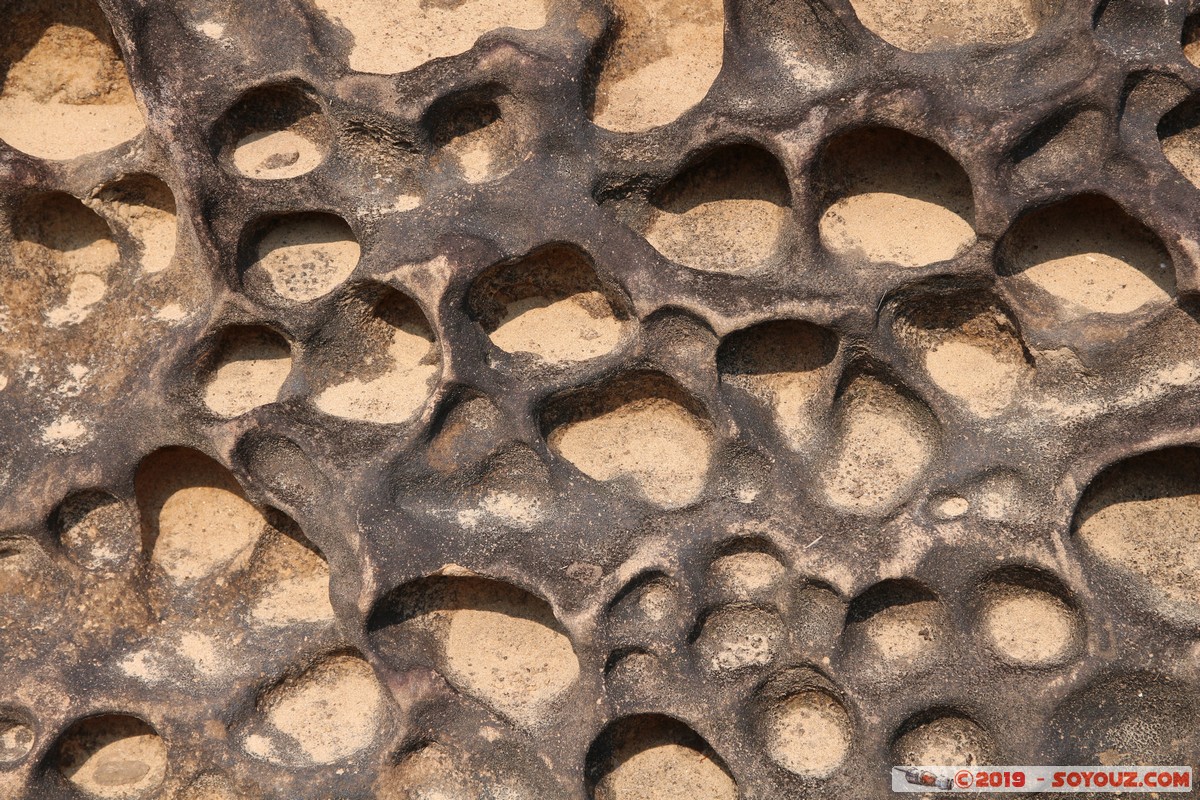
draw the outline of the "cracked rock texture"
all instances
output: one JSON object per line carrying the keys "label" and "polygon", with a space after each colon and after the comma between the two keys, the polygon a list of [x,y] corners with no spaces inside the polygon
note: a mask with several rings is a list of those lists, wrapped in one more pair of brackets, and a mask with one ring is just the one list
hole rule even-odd
{"label": "cracked rock texture", "polygon": [[6,0],[0,9],[0,798],[143,800],[622,800],[887,797],[891,764],[1200,764],[1200,67],[1200,2],[1183,0],[575,0]]}

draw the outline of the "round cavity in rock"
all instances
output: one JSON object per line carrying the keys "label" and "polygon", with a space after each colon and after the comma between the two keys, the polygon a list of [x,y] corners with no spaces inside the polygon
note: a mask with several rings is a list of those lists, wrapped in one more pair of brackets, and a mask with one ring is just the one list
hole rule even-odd
{"label": "round cavity in rock", "polygon": [[892,746],[892,763],[897,765],[966,766],[989,764],[993,761],[993,743],[989,734],[969,718],[953,712],[939,714],[926,714],[905,724]]}
{"label": "round cavity in rock", "polygon": [[723,61],[724,29],[724,6],[720,0],[688,0],[637,2],[633,0],[619,0],[612,5],[617,18],[615,35],[601,54],[600,69],[594,92],[593,119],[598,126],[617,132],[643,131],[672,122],[703,99],[720,71]]}
{"label": "round cavity in rock", "polygon": [[665,377],[649,372],[622,377],[593,392],[561,399],[549,416],[551,431],[547,438],[550,447],[586,475],[598,481],[632,480],[648,501],[663,507],[680,507],[698,500],[704,488],[710,463],[713,437],[710,424],[694,411],[695,404]]}
{"label": "round cavity in rock", "polygon": [[177,210],[174,196],[169,187],[158,178],[148,175],[135,175],[105,186],[90,203],[116,228],[125,230],[138,247],[138,262],[143,274],[153,274],[167,269],[174,259],[177,243]]}
{"label": "round cavity in rock", "polygon": [[738,793],[736,784],[721,760],[704,739],[680,721],[660,715],[639,715],[619,720],[605,729],[590,748],[587,760],[588,781],[593,800],[658,800],[665,797],[686,797],[692,800],[736,800]]}
{"label": "round cavity in rock", "polygon": [[815,403],[819,401],[821,390],[829,379],[829,368],[838,350],[838,337],[823,328],[803,321],[783,320],[763,323],[731,334],[723,341],[718,352],[718,366],[722,383],[742,389],[770,407],[777,427],[790,447],[798,450],[810,442],[818,415]]}
{"label": "round cavity in rock", "polygon": [[898,579],[882,581],[861,594],[851,603],[846,616],[846,645],[852,649],[864,648],[864,655],[870,659],[890,663],[901,662],[916,663],[936,657],[949,635],[949,621],[942,604],[934,593],[915,581]]}
{"label": "round cavity in rock", "polygon": [[1012,318],[996,305],[972,296],[943,297],[938,295],[913,302],[897,314],[893,330],[912,360],[922,364],[931,381],[976,416],[990,418],[1002,412],[1010,405],[1031,368]]}
{"label": "round cavity in rock", "polygon": [[851,4],[861,23],[885,41],[903,50],[919,53],[945,51],[967,46],[1012,44],[1029,38],[1036,32],[1047,12],[1048,5],[1042,0],[916,0],[903,4],[890,3],[886,0],[851,0]]}
{"label": "round cavity in rock", "polygon": [[238,569],[245,564],[266,526],[266,519],[247,500],[235,478],[225,468],[202,453],[184,448],[166,448],[149,455],[140,465],[135,481],[136,496],[142,519],[143,542],[150,553],[150,562],[160,568],[175,584],[188,584],[222,571]]}
{"label": "round cavity in rock", "polygon": [[361,250],[354,233],[344,220],[331,214],[319,213],[299,213],[275,218],[265,223],[256,236],[253,251],[254,261],[247,270],[247,277],[263,277],[280,297],[297,302],[309,302],[327,294],[347,279],[358,265]]}
{"label": "round cavity in rock", "polygon": [[952,259],[975,243],[973,192],[969,178],[957,161],[931,141],[892,128],[866,128],[842,134],[828,143],[821,154],[818,173],[829,199],[819,223],[820,240],[826,249],[842,258],[914,268]]}
{"label": "round cavity in rock", "polygon": [[713,560],[708,571],[708,580],[717,591],[728,598],[745,600],[776,588],[785,575],[787,569],[776,557],[760,549],[752,542],[741,542],[733,544],[727,552]]}
{"label": "round cavity in rock", "polygon": [[616,290],[601,283],[588,256],[573,246],[556,245],[540,249],[513,262],[503,263],[484,272],[473,284],[469,301],[473,314],[496,347],[508,353],[529,353],[551,364],[591,359],[608,353],[618,345],[629,318],[626,301]]}
{"label": "round cavity in rock", "polygon": [[299,87],[287,85],[274,85],[256,88],[246,93],[227,111],[218,128],[218,145],[227,168],[251,178],[260,179],[288,179],[308,173],[323,162],[331,147],[332,127],[318,104]]}
{"label": "round cavity in rock", "polygon": [[1063,599],[1040,588],[1006,580],[991,583],[983,591],[982,627],[993,650],[1004,660],[1015,665],[1029,667],[1047,667],[1061,664],[1077,650],[1080,636],[1078,615]]}
{"label": "round cavity in rock", "polygon": [[687,167],[653,197],[648,222],[643,232],[648,242],[665,257],[677,263],[700,270],[729,273],[753,272],[767,266],[777,253],[790,213],[791,198],[787,177],[777,159],[761,148],[749,145],[737,145],[722,148],[710,153]]}
{"label": "round cavity in rock", "polygon": [[1196,98],[1189,98],[1165,115],[1156,128],[1163,154],[1171,164],[1193,184],[1200,187],[1200,101]]}
{"label": "round cavity in rock", "polygon": [[347,654],[327,657],[297,676],[286,679],[268,691],[259,701],[257,713],[242,737],[242,746],[249,754],[272,763],[295,766],[324,765],[345,762],[358,757],[374,746],[389,723],[390,713],[386,693],[370,666],[362,658]]}
{"label": "round cavity in rock", "polygon": [[500,94],[492,91],[482,92],[469,90],[438,100],[426,114],[425,124],[436,151],[431,164],[446,168],[463,180],[473,184],[496,180],[511,172],[523,158],[518,127],[505,118],[500,103]]}
{"label": "round cavity in rock", "polygon": [[112,569],[128,562],[141,546],[137,522],[128,508],[114,497],[104,492],[92,490],[72,494],[59,505],[52,518],[52,524],[61,546],[72,560],[88,569]]}
{"label": "round cavity in rock", "polygon": [[113,33],[100,7],[87,0],[19,0],[6,6],[4,31],[0,33],[0,70],[5,75],[0,91],[0,139],[20,151],[41,158],[65,160],[108,149],[133,139],[145,126]]}
{"label": "round cavity in rock", "polygon": [[65,732],[56,747],[55,764],[65,779],[87,796],[109,800],[134,800],[150,797],[163,782],[168,768],[167,749],[163,741],[151,727],[141,720],[131,716],[113,714],[88,718],[75,724]]}
{"label": "round cavity in rock", "polygon": [[371,615],[370,626],[374,644],[389,659],[405,660],[415,638],[430,640],[440,654],[441,670],[454,687],[478,699],[508,717],[529,726],[544,721],[544,710],[573,686],[579,675],[579,663],[570,638],[547,602],[517,587],[490,579],[470,577],[432,577],[400,588],[384,599]]}
{"label": "round cavity in rock", "polygon": [[836,509],[852,513],[880,515],[888,513],[908,497],[933,459],[938,447],[937,425],[927,408],[914,398],[876,377],[865,375],[854,378],[842,392],[835,405],[835,434],[834,445],[822,477],[822,484],[826,498]]}
{"label": "round cavity in rock", "polygon": [[345,316],[334,324],[334,330],[342,334],[338,348],[320,356],[320,364],[314,369],[312,383],[323,387],[312,401],[324,413],[341,418],[383,424],[399,424],[409,421],[422,409],[435,388],[441,370],[440,353],[435,336],[420,307],[410,298],[391,289],[384,289],[371,298],[356,298],[347,308]]}
{"label": "round cavity in rock", "polygon": [[770,664],[787,638],[783,625],[777,614],[753,607],[732,606],[717,610],[707,617],[694,644],[704,665],[712,671],[734,671],[749,667],[762,667]]}
{"label": "round cavity in rock", "polygon": [[471,49],[477,39],[485,33],[500,28],[535,30],[546,25],[547,9],[545,0],[467,0],[431,3],[417,0],[314,0],[318,9],[350,34],[349,66],[354,71],[381,74],[394,74],[411,70],[431,60],[457,55]]}
{"label": "round cavity in rock", "polygon": [[1200,67],[1200,14],[1192,14],[1185,21],[1181,41],[1183,52],[1188,61],[1194,65]]}
{"label": "round cavity in rock", "polygon": [[1092,562],[1130,586],[1142,603],[1169,620],[1186,625],[1200,625],[1200,550],[1195,546],[1194,531],[1200,528],[1200,449],[1181,447],[1151,452],[1122,461],[1101,472],[1086,489],[1075,512],[1074,532]]}
{"label": "round cavity in rock", "polygon": [[297,524],[280,512],[272,511],[269,516],[270,525],[256,549],[248,573],[249,578],[258,588],[257,596],[249,608],[249,616],[253,624],[276,628],[294,625],[325,624],[333,621],[334,614],[329,595],[329,566],[322,554],[304,535]]}
{"label": "round cavity in rock", "polygon": [[281,336],[268,329],[260,327],[234,327],[221,332],[214,356],[215,367],[209,376],[204,396],[206,406],[218,416],[230,418],[242,415],[260,406],[275,402],[292,366],[290,346]]}
{"label": "round cavity in rock", "polygon": [[1005,236],[1000,249],[1002,274],[1043,291],[1058,302],[1062,316],[1075,317],[1092,313],[1125,314],[1168,303],[1176,292],[1173,262],[1157,236],[1110,199],[1093,194],[1070,198],[1021,217]]}
{"label": "round cavity in rock", "polygon": [[852,744],[852,725],[848,713],[839,701],[824,691],[812,689],[793,694],[776,704],[767,714],[765,736],[768,756],[776,763],[795,774],[808,778],[824,779],[830,777],[846,759]]}
{"label": "round cavity in rock", "polygon": [[45,321],[53,327],[77,324],[87,319],[107,293],[111,274],[119,263],[119,253],[110,229],[102,218],[74,197],[61,193],[51,193],[30,198],[18,209],[13,222],[14,242],[13,255],[18,266],[30,276],[23,286],[25,296],[19,299],[42,309]]}
{"label": "round cavity in rock", "polygon": [[8,767],[18,764],[26,758],[32,750],[36,739],[36,734],[33,728],[23,716],[6,710],[0,710],[0,767]]}

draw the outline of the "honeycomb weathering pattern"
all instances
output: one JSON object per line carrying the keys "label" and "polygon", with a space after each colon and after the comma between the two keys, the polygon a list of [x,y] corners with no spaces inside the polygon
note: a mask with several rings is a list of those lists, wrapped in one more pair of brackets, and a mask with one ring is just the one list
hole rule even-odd
{"label": "honeycomb weathering pattern", "polygon": [[892,763],[1200,764],[1200,486],[1197,189],[1200,159],[1198,3],[1181,0],[962,0],[902,4],[863,0],[598,1],[18,0],[0,3],[0,423],[0,797],[193,800],[291,798],[884,798]]}

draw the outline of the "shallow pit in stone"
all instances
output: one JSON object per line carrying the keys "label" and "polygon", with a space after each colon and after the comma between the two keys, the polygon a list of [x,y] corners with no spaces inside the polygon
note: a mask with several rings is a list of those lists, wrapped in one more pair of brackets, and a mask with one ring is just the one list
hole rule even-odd
{"label": "shallow pit in stone", "polygon": [[1167,304],[1176,292],[1173,262],[1157,236],[1113,201],[1100,195],[1080,195],[1031,212],[1017,220],[1000,244],[1000,271],[1008,280],[1031,286],[1055,299],[1062,317],[1072,318],[1094,313],[1125,314]]}
{"label": "shallow pit in stone", "polygon": [[821,393],[830,377],[830,369],[838,349],[838,338],[828,330],[807,322],[796,320],[778,320],[759,324],[731,334],[724,339],[718,352],[718,368],[723,384],[742,389],[770,408],[776,425],[787,444],[793,449],[800,449],[810,442],[816,431]]}
{"label": "shallow pit in stone", "polygon": [[723,762],[703,738],[684,723],[664,715],[647,714],[623,718],[609,725],[592,744],[587,757],[587,773],[590,796],[593,800],[663,800],[667,798],[687,797],[691,800],[736,800],[738,793],[736,783]]}
{"label": "shallow pit in stone", "polygon": [[270,510],[267,515],[268,525],[254,552],[246,574],[255,587],[248,612],[251,623],[274,629],[297,625],[329,624],[335,619],[329,592],[330,568],[322,553],[304,534],[297,524],[281,512]]}
{"label": "shallow pit in stone", "polygon": [[1049,13],[1049,3],[1044,0],[913,0],[903,4],[879,0],[851,0],[851,4],[861,23],[885,41],[903,50],[920,53],[935,52],[980,45],[1010,45],[1032,37]]}
{"label": "shallow pit in stone", "polygon": [[611,6],[616,18],[613,30],[593,57],[596,76],[592,113],[593,121],[602,128],[623,133],[643,131],[672,122],[705,97],[722,67],[724,38],[724,4],[719,0],[651,0],[644,2],[618,0]]}
{"label": "shallow pit in stone", "polygon": [[528,353],[546,362],[561,363],[591,359],[608,353],[618,345],[630,317],[627,300],[616,289],[601,282],[589,257],[574,246],[552,245],[535,251],[517,260],[500,264],[484,272],[472,286],[469,303],[474,316],[496,347],[508,353]]}
{"label": "shallow pit in stone", "polygon": [[303,212],[262,220],[257,226],[245,275],[247,279],[266,282],[279,297],[296,302],[308,302],[326,295],[346,280],[358,265],[361,249],[353,230],[342,218],[328,213]]}
{"label": "shallow pit in stone", "polygon": [[998,304],[979,297],[972,292],[971,296],[930,296],[910,302],[897,314],[893,329],[912,361],[921,365],[929,378],[935,385],[976,416],[988,418],[998,415],[1012,404],[1023,382],[1031,372],[1030,358],[1020,338],[1015,322]]}
{"label": "shallow pit in stone", "polygon": [[1058,581],[1033,570],[1015,568],[1005,570],[991,577],[980,590],[980,626],[992,650],[1004,661],[1015,666],[1041,668],[1056,666],[1065,662],[1080,649],[1082,633],[1080,616]]}
{"label": "shallow pit in stone", "polygon": [[936,594],[918,582],[904,579],[889,579],[876,584],[855,598],[847,612],[843,643],[847,657],[868,666],[875,664],[884,667],[899,663],[920,664],[937,658],[949,642],[950,623],[947,613]]}
{"label": "shallow pit in stone", "polygon": [[435,335],[419,306],[409,297],[387,287],[367,286],[358,291],[343,305],[341,318],[332,324],[336,335],[327,351],[317,354],[317,361],[312,366],[312,383],[318,390],[312,402],[321,411],[334,417],[380,424],[399,424],[409,421],[423,408],[434,388],[441,371],[440,352]]}
{"label": "shallow pit in stone", "polygon": [[712,453],[713,432],[697,404],[669,379],[658,373],[633,373],[619,377],[598,388],[570,394],[555,401],[544,417],[549,447],[589,477],[601,482],[629,480],[648,501],[663,507],[679,507],[696,501],[704,489]]}
{"label": "shallow pit in stone", "polygon": [[187,585],[222,571],[233,570],[244,566],[267,525],[265,518],[246,498],[239,484],[230,472],[211,458],[197,451],[179,446],[156,451],[142,461],[135,479],[135,492],[142,519],[142,536],[145,550],[150,553],[150,562],[163,571],[174,584]]}
{"label": "shallow pit in stone", "polygon": [[1164,156],[1177,170],[1195,186],[1200,187],[1200,98],[1189,98],[1164,116],[1157,126],[1157,133]]}
{"label": "shallow pit in stone", "polygon": [[928,409],[908,392],[870,374],[855,376],[841,392],[834,406],[834,438],[820,480],[826,499],[837,509],[851,513],[880,515],[888,513],[907,499],[935,457],[939,446],[938,426]]}
{"label": "shallow pit in stone", "polygon": [[722,553],[710,563],[707,574],[709,584],[720,596],[734,600],[747,600],[772,591],[778,587],[786,574],[787,569],[770,547],[761,541],[747,539],[731,542],[722,548]]}
{"label": "shallow pit in stone", "polygon": [[113,148],[139,135],[145,124],[133,92],[122,56],[102,10],[90,0],[18,0],[7,5],[4,30],[0,35],[0,140],[27,154],[46,159],[65,160]]}
{"label": "shallow pit in stone", "polygon": [[852,726],[850,718],[842,704],[827,692],[816,689],[807,689],[791,695],[777,702],[768,712],[764,732],[768,756],[776,763],[793,773],[807,778],[824,779],[834,774],[847,757],[852,746]]}
{"label": "shallow pit in stone", "polygon": [[398,588],[376,606],[368,624],[374,643],[386,659],[408,659],[413,651],[433,655],[437,667],[457,689],[521,724],[535,726],[544,719],[544,713],[575,684],[581,670],[570,638],[547,602],[511,584],[479,577],[438,577],[427,578]]}
{"label": "shallow pit in stone", "polygon": [[715,672],[728,672],[769,665],[787,641],[786,631],[778,615],[768,610],[746,605],[732,605],[715,610],[704,619],[694,643],[699,658],[704,667]]}
{"label": "shallow pit in stone", "polygon": [[730,145],[707,153],[686,166],[651,198],[651,206],[643,233],[651,245],[667,258],[682,265],[705,271],[732,273],[754,272],[770,265],[776,256],[790,216],[791,197],[788,180],[778,160],[762,148],[752,145]]}
{"label": "shallow pit in stone", "polygon": [[1185,58],[1194,65],[1200,67],[1200,13],[1192,13],[1185,21],[1181,38],[1181,45]]}
{"label": "shallow pit in stone", "polygon": [[77,324],[85,320],[105,297],[120,260],[111,230],[103,219],[77,199],[63,192],[32,196],[18,208],[13,220],[14,244],[13,253],[17,266],[28,276],[16,290],[20,291],[21,304],[41,309],[45,322],[54,327]]}
{"label": "shallow pit in stone", "polygon": [[242,415],[260,406],[275,402],[291,370],[292,362],[290,345],[282,336],[267,328],[255,326],[239,326],[226,329],[219,334],[212,357],[212,365],[204,391],[204,403],[211,411],[221,417],[230,418]]}
{"label": "shallow pit in stone", "polygon": [[0,709],[0,767],[8,767],[18,764],[24,760],[33,749],[37,735],[31,722],[24,713],[11,709]]}
{"label": "shallow pit in stone", "polygon": [[1118,577],[1121,583],[1130,586],[1140,602],[1169,620],[1188,625],[1200,625],[1200,549],[1196,548],[1193,532],[1200,527],[1200,449],[1179,446],[1138,455],[1108,467],[1090,482],[1076,509],[1073,525],[1075,538],[1095,566]]}
{"label": "shallow pit in stone", "polygon": [[419,0],[315,0],[315,5],[327,18],[350,34],[349,67],[355,71],[382,74],[395,74],[413,69],[431,60],[456,55],[470,50],[480,36],[495,29],[510,27],[522,30],[537,30],[547,23],[547,5],[545,0],[460,0],[456,2],[423,2]]}
{"label": "shallow pit in stone", "polygon": [[240,737],[242,747],[251,755],[275,764],[304,767],[348,762],[361,756],[378,742],[390,724],[390,708],[386,691],[367,662],[354,654],[336,654],[324,658],[296,675],[289,676],[266,692],[259,700],[254,717],[248,721]]}
{"label": "shallow pit in stone", "polygon": [[964,714],[950,710],[926,712],[918,715],[902,725],[892,745],[892,763],[898,765],[967,766],[993,764],[994,748],[991,735]]}
{"label": "shallow pit in stone", "polygon": [[839,134],[824,146],[818,165],[818,177],[826,198],[819,224],[819,235],[824,248],[841,258],[878,264],[890,263],[914,269],[954,258],[975,242],[973,189],[967,175],[955,159],[932,141],[892,128],[862,128]]}
{"label": "shallow pit in stone", "polygon": [[111,570],[127,563],[140,549],[141,543],[137,521],[129,509],[111,494],[98,490],[86,490],[69,495],[53,513],[51,523],[61,547],[74,562],[88,569]]}
{"label": "shallow pit in stone", "polygon": [[332,126],[316,101],[312,99],[304,88],[295,85],[279,84],[258,87],[247,92],[227,111],[218,126],[216,145],[224,166],[235,173],[259,180],[294,178],[312,171],[324,161],[331,148],[333,135]]}
{"label": "shallow pit in stone", "polygon": [[174,259],[177,243],[177,210],[173,193],[163,181],[151,175],[133,175],[107,185],[95,195],[90,204],[116,228],[124,230],[135,243],[138,264],[143,274],[154,274],[167,269]]}
{"label": "shallow pit in stone", "polygon": [[64,778],[86,796],[106,800],[139,800],[153,796],[164,780],[168,769],[167,748],[160,736],[146,723],[135,717],[116,714],[109,714],[85,719],[72,725],[57,743],[53,757],[55,765]]}
{"label": "shallow pit in stone", "polygon": [[523,156],[520,132],[516,123],[505,117],[503,92],[495,87],[482,87],[453,94],[434,103],[426,114],[424,123],[435,151],[431,163],[472,184],[496,180],[511,172],[520,162]]}

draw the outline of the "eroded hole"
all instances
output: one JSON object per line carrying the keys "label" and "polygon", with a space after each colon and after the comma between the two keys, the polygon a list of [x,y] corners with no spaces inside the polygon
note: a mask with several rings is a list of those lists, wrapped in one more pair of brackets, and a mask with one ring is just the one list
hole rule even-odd
{"label": "eroded hole", "polygon": [[853,379],[840,395],[835,405],[834,441],[820,481],[826,498],[835,508],[852,513],[869,514],[887,514],[907,498],[935,457],[939,444],[938,426],[928,409],[914,397],[874,376],[862,375]]}
{"label": "eroded hole", "polygon": [[36,739],[36,733],[27,719],[19,712],[7,710],[0,710],[0,764],[6,767],[17,764],[24,760],[32,750]]}
{"label": "eroded hole", "polygon": [[747,600],[775,590],[786,575],[786,568],[777,557],[765,549],[765,545],[751,540],[734,542],[727,546],[724,553],[713,560],[708,569],[708,582],[723,597],[735,600]]}
{"label": "eroded hole", "polygon": [[247,573],[258,588],[248,612],[252,623],[273,629],[295,625],[324,624],[333,622],[334,614],[329,595],[330,569],[323,555],[304,535],[295,522],[279,512],[271,512],[268,526],[255,551]]}
{"label": "eroded hole", "polygon": [[549,430],[547,441],[551,448],[585,474],[598,481],[630,480],[649,501],[664,507],[677,507],[696,501],[704,489],[712,453],[713,435],[709,421],[701,416],[697,405],[674,383],[658,373],[636,373],[618,378],[598,389],[562,398],[553,405],[546,417]]}
{"label": "eroded hole", "polygon": [[109,149],[131,139],[140,133],[145,125],[111,29],[100,8],[88,0],[18,0],[6,7],[4,32],[0,36],[0,68],[5,76],[0,92],[0,139],[17,149],[36,157],[63,160]]}
{"label": "eroded hole", "polygon": [[353,41],[349,56],[349,68],[359,72],[393,74],[410,70],[433,59],[453,56],[468,51],[480,36],[495,29],[508,27],[526,30],[540,29],[547,22],[546,0],[462,0],[446,2],[430,2],[416,0],[314,0],[317,7],[351,34]]}
{"label": "eroded hole", "polygon": [[90,490],[72,494],[61,503],[52,516],[52,526],[63,549],[72,560],[88,569],[113,569],[126,563],[137,553],[141,545],[137,522],[128,508],[114,497],[106,492]]}
{"label": "eroded hole", "polygon": [[1064,316],[1079,316],[1091,313],[1124,314],[1169,302],[1175,293],[1175,278],[1171,258],[1156,235],[1107,197],[1083,194],[1028,214],[1017,221],[1006,236],[1000,248],[1002,273],[1032,285],[1056,299]]}
{"label": "eroded hole", "polygon": [[551,363],[578,361],[599,357],[617,347],[629,316],[626,301],[613,289],[601,283],[588,257],[581,251],[571,246],[557,245],[544,248],[514,262],[496,266],[480,276],[472,287],[470,301],[472,312],[495,346],[508,353],[529,353]]}
{"label": "eroded hole", "polygon": [[399,588],[381,602],[373,612],[369,623],[372,637],[386,655],[393,653],[406,660],[408,651],[419,648],[436,654],[436,665],[455,687],[521,724],[535,725],[544,719],[544,713],[576,683],[580,667],[570,638],[546,601],[510,584],[477,577],[433,577]]}
{"label": "eroded hole", "polygon": [[121,180],[103,188],[90,204],[113,225],[126,231],[137,247],[138,264],[144,274],[154,274],[167,269],[174,259],[177,242],[177,213],[175,199],[169,187],[159,179],[148,175],[136,175]]}
{"label": "eroded hole", "polygon": [[757,146],[739,145],[719,149],[686,168],[652,198],[652,207],[644,234],[652,246],[671,261],[700,270],[736,273],[755,271],[769,264],[777,253],[789,217],[791,200],[787,177],[776,158]]}
{"label": "eroded hole", "polygon": [[981,589],[981,616],[982,628],[992,648],[1004,661],[1019,666],[1039,668],[1062,664],[1079,650],[1081,635],[1081,624],[1078,613],[1065,598],[1061,584],[1032,570],[1007,570],[992,577]]}
{"label": "eroded hole", "polygon": [[612,131],[625,132],[643,131],[672,122],[704,98],[721,69],[723,57],[724,9],[721,0],[651,0],[647,2],[617,0],[612,6],[617,18],[614,29],[598,54],[601,60],[594,99],[593,119],[597,125]]}
{"label": "eroded hole", "polygon": [[1163,153],[1169,162],[1195,186],[1200,187],[1200,98],[1192,98],[1178,106],[1162,118],[1157,127],[1157,132]]}
{"label": "eroded hole", "polygon": [[653,626],[659,623],[672,621],[680,612],[680,602],[669,578],[657,571],[638,576],[620,591],[612,603],[609,614],[616,625],[626,624],[640,631],[644,631],[647,625]]}
{"label": "eroded hole", "polygon": [[937,52],[975,45],[996,45],[1011,44],[1030,38],[1048,14],[1047,4],[1039,0],[922,0],[901,4],[880,0],[851,0],[851,4],[863,25],[892,45],[911,52]]}
{"label": "eroded hole", "polygon": [[516,125],[505,118],[500,102],[501,91],[492,87],[451,96],[436,103],[427,114],[425,123],[436,151],[431,163],[447,169],[472,184],[495,180],[511,172],[522,160],[521,144]]}
{"label": "eroded hole", "polygon": [[982,728],[966,716],[954,711],[924,713],[901,726],[900,732],[892,746],[892,763],[897,765],[968,766],[993,763],[994,753],[991,736]]}
{"label": "eroded hole", "polygon": [[227,111],[218,128],[218,147],[227,166],[247,177],[258,179],[286,179],[306,174],[321,164],[330,150],[332,135],[331,127],[320,106],[297,87],[286,85],[258,87],[246,93]]}
{"label": "eroded hole", "polygon": [[1200,524],[1200,450],[1183,447],[1156,451],[1124,460],[1103,471],[1090,483],[1077,508],[1073,526],[1078,540],[1092,558],[1133,588],[1141,601],[1167,619],[1190,625],[1200,624],[1200,554],[1192,534]]}
{"label": "eroded hole", "polygon": [[135,481],[135,490],[141,515],[144,547],[150,554],[150,561],[177,585],[186,585],[224,570],[244,566],[267,525],[262,514],[249,503],[233,475],[217,462],[197,451],[176,447],[156,451],[141,462]]}
{"label": "eroded hole", "polygon": [[1200,67],[1200,14],[1192,14],[1186,19],[1181,39],[1182,50],[1187,60],[1196,66]]}
{"label": "eroded hole", "polygon": [[767,714],[765,736],[768,756],[776,763],[795,774],[809,778],[824,779],[834,774],[847,757],[852,743],[852,724],[848,714],[840,702],[827,692],[815,689],[808,689],[789,696],[775,704]]}
{"label": "eroded hole", "polygon": [[914,268],[952,259],[975,242],[973,191],[968,177],[956,160],[931,141],[891,128],[866,128],[839,135],[825,146],[818,169],[830,202],[818,223],[823,247],[843,258]]}
{"label": "eroded hole", "polygon": [[604,730],[590,748],[587,759],[589,786],[593,800],[655,800],[668,797],[688,797],[694,800],[736,800],[738,793],[735,782],[722,761],[703,738],[682,722],[662,715],[638,715],[617,721]]}
{"label": "eroded hole", "polygon": [[340,333],[331,349],[319,355],[313,367],[313,385],[321,388],[312,402],[321,412],[341,418],[384,424],[398,424],[410,420],[422,409],[434,388],[441,370],[439,349],[433,332],[419,306],[407,296],[393,290],[372,287],[350,299],[343,308],[342,318],[333,324]]}
{"label": "eroded hole", "polygon": [[763,323],[730,335],[723,341],[718,354],[718,366],[722,382],[742,389],[771,408],[776,425],[790,447],[798,450],[812,439],[819,413],[816,402],[830,377],[830,368],[838,348],[837,337],[829,331],[806,322],[788,320]]}
{"label": "eroded hole", "polygon": [[327,294],[347,279],[357,266],[362,251],[355,235],[345,220],[331,214],[317,213],[299,213],[276,218],[268,221],[261,227],[255,239],[253,250],[253,262],[246,271],[248,277],[265,279],[280,297],[299,302],[312,301]]}
{"label": "eroded hole", "polygon": [[301,673],[287,678],[269,690],[259,699],[254,717],[248,721],[240,738],[243,749],[251,755],[272,763],[294,766],[308,766],[341,763],[357,758],[373,747],[390,725],[390,709],[385,690],[366,661],[356,655],[342,654],[326,657]]}
{"label": "eroded hole", "polygon": [[1082,168],[1092,158],[1106,151],[1105,138],[1110,121],[1107,114],[1094,108],[1086,108],[1067,114],[1058,114],[1032,131],[1013,151],[1015,175],[1028,182],[1040,181],[1047,184],[1057,177]]}
{"label": "eroded hole", "polygon": [[763,667],[770,664],[786,641],[786,634],[779,616],[771,611],[748,606],[731,606],[716,610],[706,617],[695,642],[695,647],[705,667],[713,671],[728,672],[751,667]]}
{"label": "eroded hole", "polygon": [[949,620],[945,610],[934,592],[914,581],[897,579],[880,582],[861,594],[851,604],[846,615],[845,644],[848,653],[853,653],[867,664],[881,662],[918,664],[936,658],[946,645],[949,632]]}
{"label": "eroded hole", "polygon": [[931,381],[977,416],[990,418],[1004,411],[1011,404],[1032,369],[1012,318],[995,304],[968,297],[930,297],[897,314],[894,331],[914,362],[921,364]]}
{"label": "eroded hole", "polygon": [[239,416],[256,408],[276,401],[282,387],[291,371],[292,361],[290,346],[285,339],[271,330],[260,327],[235,327],[224,330],[220,335],[213,358],[214,366],[205,387],[204,400],[207,407],[217,415],[228,418]]}
{"label": "eroded hole", "polygon": [[17,266],[30,277],[13,288],[17,305],[30,308],[41,308],[46,322],[55,327],[83,322],[106,295],[112,275],[119,262],[118,248],[105,221],[75,198],[65,194],[55,193],[32,197],[18,209],[13,222],[15,240],[13,249]]}
{"label": "eroded hole", "polygon": [[111,714],[89,718],[76,723],[64,733],[57,746],[54,758],[57,768],[68,781],[88,796],[116,800],[132,800],[149,797],[162,784],[168,768],[167,749],[162,739],[148,724],[132,716]]}

